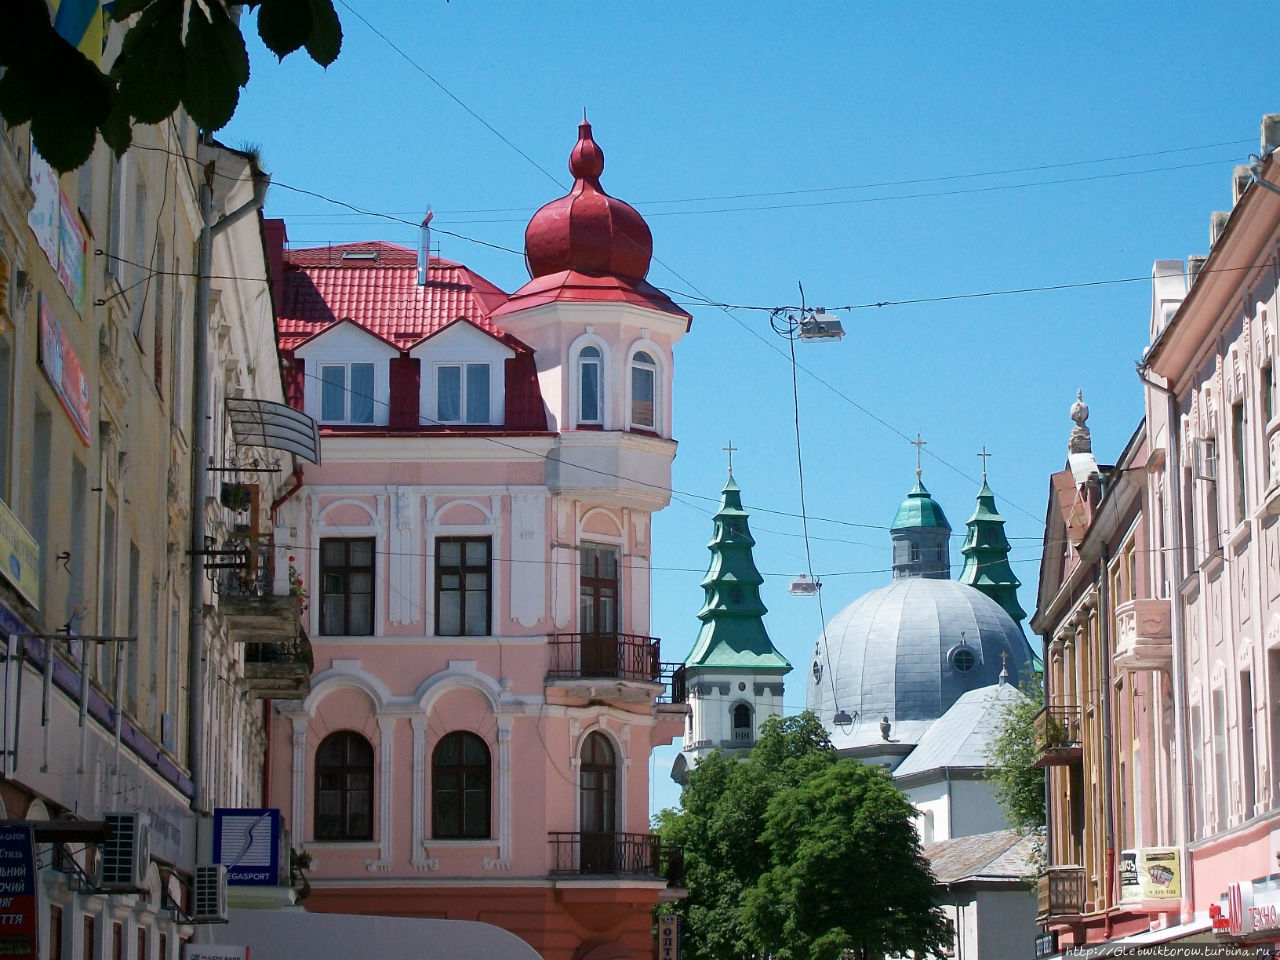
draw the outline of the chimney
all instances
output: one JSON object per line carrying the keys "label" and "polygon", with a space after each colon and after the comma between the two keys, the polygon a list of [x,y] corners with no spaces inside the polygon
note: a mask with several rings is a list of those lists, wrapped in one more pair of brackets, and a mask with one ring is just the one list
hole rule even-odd
{"label": "chimney", "polygon": [[425,286],[427,281],[430,253],[430,231],[429,224],[434,216],[429,205],[420,227],[418,259],[418,273],[417,282],[419,286]]}
{"label": "chimney", "polygon": [[1280,147],[1280,114],[1267,114],[1262,118],[1261,129],[1261,149],[1264,156],[1269,151]]}
{"label": "chimney", "polygon": [[284,219],[264,219],[263,224],[270,281],[274,307],[277,315],[282,313],[284,294],[283,259],[285,247],[288,241],[286,225]]}
{"label": "chimney", "polygon": [[1215,245],[1226,226],[1230,216],[1229,212],[1223,211],[1215,211],[1211,213],[1210,244],[1211,248]]}
{"label": "chimney", "polygon": [[1245,191],[1251,183],[1251,166],[1242,164],[1234,166],[1232,180],[1233,207],[1238,204]]}

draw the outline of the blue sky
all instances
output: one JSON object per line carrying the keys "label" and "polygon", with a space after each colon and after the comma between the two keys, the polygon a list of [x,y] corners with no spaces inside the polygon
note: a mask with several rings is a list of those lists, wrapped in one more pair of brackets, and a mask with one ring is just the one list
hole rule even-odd
{"label": "blue sky", "polygon": [[[772,639],[796,667],[786,690],[789,711],[804,708],[805,675],[822,622],[816,601],[787,596],[789,577],[805,569],[788,343],[770,331],[768,307],[797,304],[802,282],[807,303],[829,308],[907,300],[934,301],[840,311],[843,342],[797,345],[799,412],[813,568],[822,580],[826,618],[889,578],[887,526],[914,479],[916,432],[925,438],[924,479],[960,534],[975,502],[984,444],[1027,610],[1033,610],[1049,474],[1063,465],[1075,391],[1084,390],[1098,460],[1110,463],[1139,424],[1143,401],[1133,366],[1147,341],[1151,289],[1148,278],[1154,260],[1207,252],[1210,211],[1229,208],[1231,169],[1257,150],[1260,116],[1280,109],[1280,57],[1258,41],[1266,26],[1257,5],[1170,3],[643,3],[406,2],[338,0],[345,36],[342,56],[325,72],[297,53],[281,64],[252,41],[253,75],[223,142],[259,145],[274,180],[266,213],[286,218],[291,239],[308,245],[377,238],[413,245],[422,211],[431,204],[438,250],[512,291],[527,279],[519,252],[528,216],[570,186],[566,163],[584,106],[607,159],[603,187],[641,210],[654,233],[655,261],[648,278],[692,311],[694,328],[676,350],[674,498],[654,524],[653,627],[667,660],[683,658],[695,638],[714,504],[726,475],[724,445],[735,443],[735,472],[752,517]],[[669,747],[653,758],[653,808],[676,803]],[[1095,285],[1014,295],[948,300],[956,295],[1071,284]],[[285,185],[393,216],[362,217]],[[763,309],[720,309],[698,299]]]}

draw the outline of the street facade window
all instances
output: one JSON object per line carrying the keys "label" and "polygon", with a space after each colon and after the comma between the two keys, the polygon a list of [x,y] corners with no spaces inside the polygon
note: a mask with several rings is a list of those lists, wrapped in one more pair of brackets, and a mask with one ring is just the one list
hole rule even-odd
{"label": "street facade window", "polygon": [[485,839],[491,836],[490,816],[491,804],[491,766],[489,749],[481,737],[469,732],[457,731],[446,735],[436,746],[432,756],[432,836],[437,839]]}
{"label": "street facade window", "polygon": [[440,423],[473,424],[487,424],[492,423],[490,397],[490,365],[486,363],[459,363],[455,364],[441,364],[436,367],[437,389],[437,419]]}
{"label": "street facade window", "polygon": [[491,631],[491,541],[489,537],[461,537],[457,538],[438,538],[436,542],[436,633],[440,636],[488,636]]}
{"label": "street facade window", "polygon": [[374,424],[375,383],[373,363],[360,363],[338,364],[326,363],[320,365],[321,395],[321,421],[327,423]]}
{"label": "street facade window", "polygon": [[578,355],[579,395],[578,422],[588,424],[603,424],[602,367],[602,356],[599,348],[591,345],[583,346]]}
{"label": "street facade window", "polygon": [[656,398],[657,366],[655,360],[648,352],[639,351],[633,356],[631,371],[631,421],[633,426],[652,430],[656,429]]}
{"label": "street facade window", "polygon": [[321,539],[321,585],[320,633],[324,635],[352,636],[373,634],[374,538],[340,539]]}
{"label": "street facade window", "polygon": [[317,749],[315,764],[315,787],[314,834],[316,840],[347,841],[372,839],[373,781],[373,747],[364,737],[351,731],[340,731],[327,736]]}

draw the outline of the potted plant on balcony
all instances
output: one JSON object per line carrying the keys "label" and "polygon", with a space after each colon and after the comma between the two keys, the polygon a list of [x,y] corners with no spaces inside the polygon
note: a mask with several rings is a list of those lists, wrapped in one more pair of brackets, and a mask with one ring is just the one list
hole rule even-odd
{"label": "potted plant on balcony", "polygon": [[235,513],[243,512],[250,507],[251,497],[248,485],[237,482],[224,482],[221,487],[220,500],[223,506]]}

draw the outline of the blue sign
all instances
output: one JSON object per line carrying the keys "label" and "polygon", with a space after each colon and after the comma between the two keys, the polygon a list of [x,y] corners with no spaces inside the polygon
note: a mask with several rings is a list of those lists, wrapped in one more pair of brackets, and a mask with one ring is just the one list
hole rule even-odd
{"label": "blue sign", "polygon": [[280,884],[280,867],[282,824],[281,812],[277,809],[237,808],[219,808],[214,811],[214,861],[227,867],[227,884],[246,886],[275,886]]}
{"label": "blue sign", "polygon": [[38,956],[38,922],[33,837],[33,828],[29,823],[23,824],[7,823],[0,826],[0,956],[8,958],[29,958],[35,960]]}

